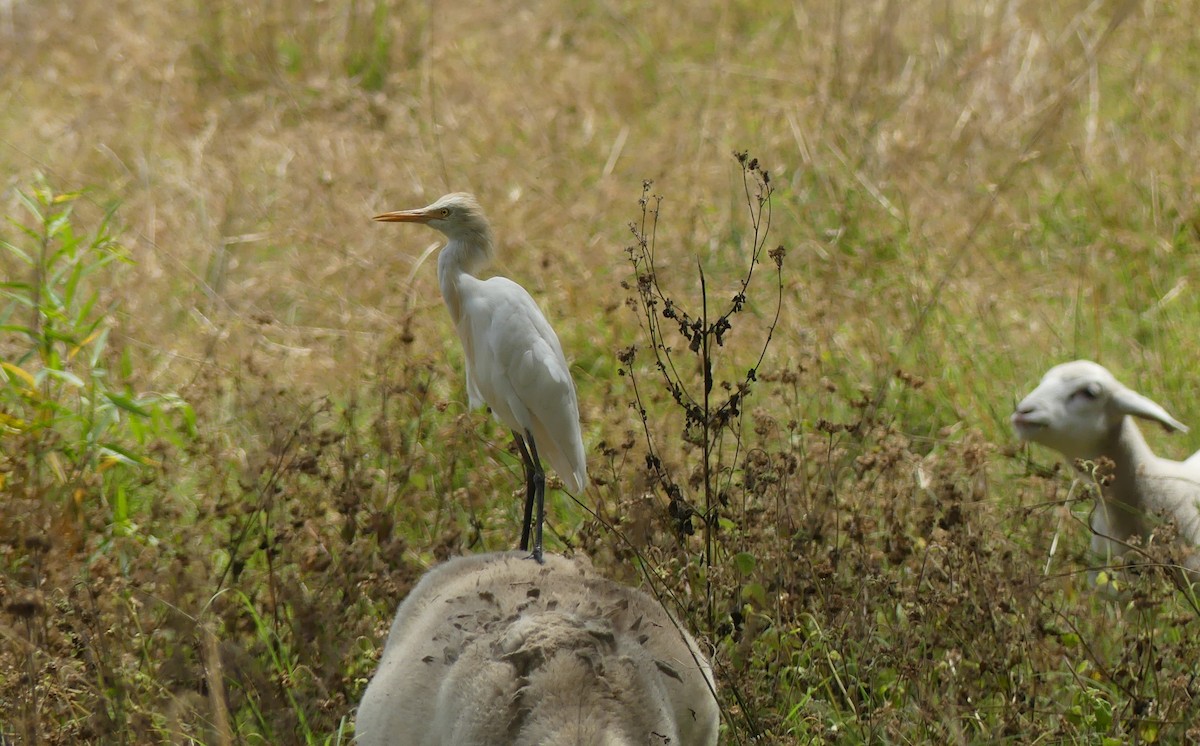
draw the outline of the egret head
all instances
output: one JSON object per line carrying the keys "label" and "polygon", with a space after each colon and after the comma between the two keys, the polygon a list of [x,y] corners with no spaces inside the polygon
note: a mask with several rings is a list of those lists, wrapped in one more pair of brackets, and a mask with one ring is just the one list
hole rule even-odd
{"label": "egret head", "polygon": [[474,196],[464,192],[446,194],[427,207],[417,209],[396,211],[377,215],[372,219],[382,222],[408,222],[425,224],[440,231],[450,239],[472,243],[484,241],[490,244],[491,240],[489,224]]}

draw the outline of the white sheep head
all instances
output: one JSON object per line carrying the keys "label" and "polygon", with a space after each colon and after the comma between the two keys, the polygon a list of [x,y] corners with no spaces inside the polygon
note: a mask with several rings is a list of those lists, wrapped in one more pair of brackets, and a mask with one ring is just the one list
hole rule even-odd
{"label": "white sheep head", "polygon": [[1130,415],[1158,422],[1168,431],[1187,432],[1187,427],[1175,419],[1159,404],[1123,385],[1103,366],[1090,361],[1080,360],[1057,365],[1049,370],[1035,389],[1021,401],[1011,419],[1018,436],[1023,440],[1039,443],[1059,451],[1069,458],[1093,459],[1105,453],[1107,446],[1115,442],[1120,433],[1124,417]]}

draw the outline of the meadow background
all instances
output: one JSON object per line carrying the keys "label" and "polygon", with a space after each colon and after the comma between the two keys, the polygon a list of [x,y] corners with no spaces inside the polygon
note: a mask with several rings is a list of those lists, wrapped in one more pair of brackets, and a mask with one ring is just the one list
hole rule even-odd
{"label": "meadow background", "polygon": [[[711,650],[721,690],[726,743],[1176,743],[1197,739],[1198,608],[1160,573],[1143,572],[1122,604],[1087,590],[1087,518],[1093,486],[1047,451],[1016,444],[1006,417],[1052,363],[1092,357],[1194,427],[1200,423],[1196,386],[1200,159],[1200,4],[1189,2],[981,0],[542,2],[6,0],[0,6],[0,347],[0,744],[350,743],[354,708],[379,655],[394,607],[424,569],[452,554],[510,548],[517,539],[522,476],[507,432],[465,405],[461,352],[437,289],[429,229],[372,224],[371,214],[426,204],[447,190],[475,191],[496,227],[499,272],[520,281],[543,306],[574,366],[593,483],[577,503],[552,493],[548,549],[586,554],[608,576],[655,589]],[[711,354],[720,402],[756,372],[736,410],[705,433],[688,420],[654,365],[654,329],[640,313],[634,265],[644,179],[657,212],[654,283],[698,317],[702,270],[710,309],[726,309],[759,246],[762,250],[744,304]],[[660,329],[683,386],[696,395],[699,365],[674,327]],[[1145,431],[1159,453],[1183,458],[1200,440]],[[765,252],[784,246],[781,269]]]}

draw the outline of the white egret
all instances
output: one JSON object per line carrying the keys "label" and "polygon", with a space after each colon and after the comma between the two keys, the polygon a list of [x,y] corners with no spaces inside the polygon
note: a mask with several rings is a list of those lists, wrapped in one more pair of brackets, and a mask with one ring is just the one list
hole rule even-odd
{"label": "white egret", "polygon": [[[438,276],[443,297],[465,351],[467,392],[472,409],[486,403],[497,420],[511,429],[522,458],[526,480],[526,496],[520,548],[528,551],[531,528],[535,528],[532,556],[541,563],[545,478],[540,456],[544,456],[563,481],[568,492],[580,493],[586,485],[586,462],[582,440],[575,387],[558,338],[532,297],[519,285],[503,276],[481,280],[472,275],[485,267],[494,253],[490,226],[474,196],[466,193],[451,193],[420,209],[390,212],[375,216],[375,221],[422,223],[442,232],[448,240],[438,258]],[[536,524],[532,514],[536,504]]]}

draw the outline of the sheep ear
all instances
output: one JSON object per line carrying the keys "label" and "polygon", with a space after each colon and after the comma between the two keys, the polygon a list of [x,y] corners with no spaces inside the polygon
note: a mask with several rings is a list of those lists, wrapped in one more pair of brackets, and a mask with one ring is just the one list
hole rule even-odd
{"label": "sheep ear", "polygon": [[1173,431],[1188,432],[1188,428],[1168,414],[1164,408],[1147,397],[1127,388],[1123,388],[1114,393],[1112,400],[1123,413],[1159,422],[1168,432]]}

